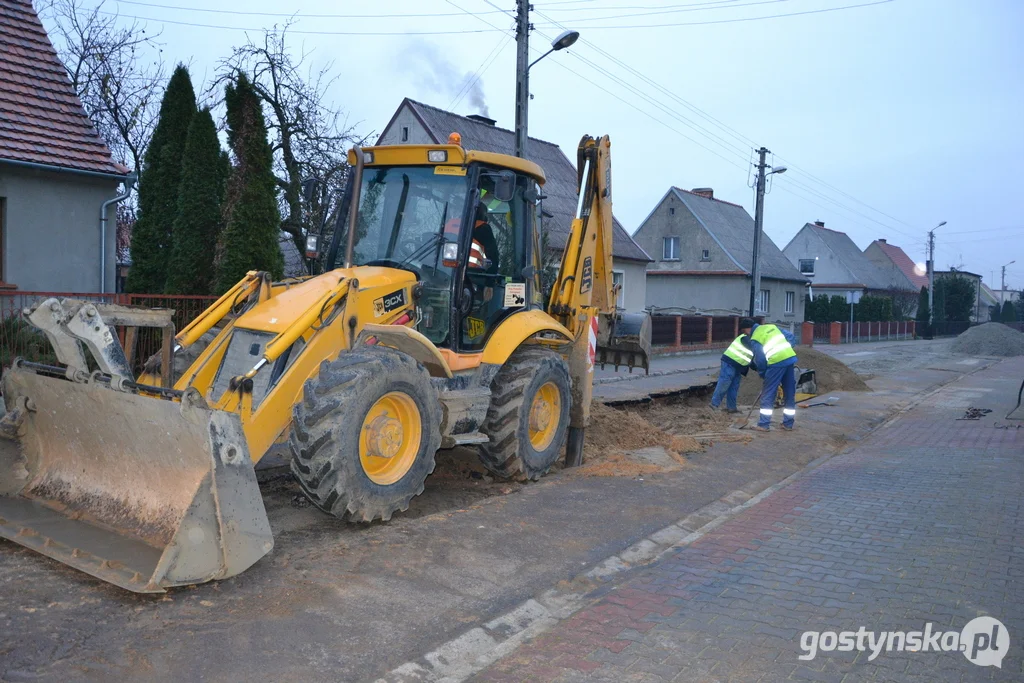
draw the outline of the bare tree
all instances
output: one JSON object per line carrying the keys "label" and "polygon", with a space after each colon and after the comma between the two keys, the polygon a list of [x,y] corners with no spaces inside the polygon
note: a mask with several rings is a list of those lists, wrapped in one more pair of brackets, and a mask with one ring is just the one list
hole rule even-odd
{"label": "bare tree", "polygon": [[122,23],[115,13],[104,10],[104,3],[86,5],[82,0],[42,0],[38,3],[40,16],[48,23],[51,39],[87,114],[110,149],[115,160],[137,170],[141,167],[142,159],[156,120],[165,74],[160,58],[159,34],[148,33],[145,27],[137,22]]}
{"label": "bare tree", "polygon": [[[348,173],[347,150],[352,143],[361,142],[343,114],[327,101],[327,91],[338,77],[331,75],[332,63],[319,68],[309,63],[310,53],[303,50],[296,54],[287,44],[287,32],[290,24],[265,30],[261,40],[249,39],[248,43],[235,49],[230,57],[222,62],[220,80],[212,87],[219,88],[221,81],[237,71],[243,71],[250,75],[255,89],[265,106],[275,161],[275,173],[281,193],[281,230],[289,235],[300,253],[304,253],[306,235],[311,232],[318,233],[321,225],[329,226]],[[302,180],[315,177],[319,182],[312,201],[307,206],[302,199]]]}

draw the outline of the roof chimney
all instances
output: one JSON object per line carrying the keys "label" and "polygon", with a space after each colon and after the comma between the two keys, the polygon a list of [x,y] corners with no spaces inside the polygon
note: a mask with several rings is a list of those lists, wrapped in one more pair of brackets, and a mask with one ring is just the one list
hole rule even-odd
{"label": "roof chimney", "polygon": [[819,227],[825,227],[825,225],[824,221],[818,220],[816,220],[813,224]]}
{"label": "roof chimney", "polygon": [[883,244],[886,244],[886,239],[884,238],[879,238],[877,241]]}
{"label": "roof chimney", "polygon": [[713,188],[695,188],[691,190],[691,193],[697,195],[710,199],[714,199]]}
{"label": "roof chimney", "polygon": [[496,124],[496,120],[485,116],[480,114],[472,114],[465,117],[469,119],[486,125],[493,126]]}

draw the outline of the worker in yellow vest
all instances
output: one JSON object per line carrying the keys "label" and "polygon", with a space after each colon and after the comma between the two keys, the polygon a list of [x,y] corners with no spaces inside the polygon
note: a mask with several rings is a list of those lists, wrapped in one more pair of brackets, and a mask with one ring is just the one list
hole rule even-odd
{"label": "worker in yellow vest", "polygon": [[746,375],[753,360],[753,352],[750,347],[749,334],[754,322],[747,318],[743,318],[739,324],[739,334],[724,352],[721,358],[720,373],[711,401],[712,409],[718,409],[724,399],[729,413],[738,413],[737,404],[737,397],[742,379]]}
{"label": "worker in yellow vest", "polygon": [[794,426],[796,410],[795,398],[796,388],[795,366],[797,362],[797,356],[786,336],[775,324],[753,324],[750,334],[751,346],[754,357],[754,364],[763,381],[763,387],[760,400],[760,415],[756,430],[769,431],[777,390],[781,383],[784,398],[783,417],[783,429],[792,430]]}

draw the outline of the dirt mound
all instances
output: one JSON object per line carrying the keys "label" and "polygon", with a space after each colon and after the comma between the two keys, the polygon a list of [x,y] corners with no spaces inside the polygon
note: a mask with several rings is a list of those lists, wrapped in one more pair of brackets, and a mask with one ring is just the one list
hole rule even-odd
{"label": "dirt mound", "polygon": [[[835,391],[870,391],[870,389],[860,377],[845,364],[826,354],[809,347],[800,346],[795,349],[798,357],[797,366],[801,369],[815,369],[819,395]],[[758,400],[762,387],[762,381],[752,369],[742,382],[738,398],[739,404],[752,405]]]}
{"label": "dirt mound", "polygon": [[591,420],[585,434],[585,451],[587,455],[601,453],[613,453],[655,446],[661,446],[678,454],[701,451],[701,446],[697,441],[687,436],[668,433],[651,422],[634,409],[622,409],[606,406],[598,402],[593,402],[591,410]]}
{"label": "dirt mound", "polygon": [[1001,323],[991,322],[972,327],[957,337],[952,346],[953,353],[964,355],[1009,357],[1024,355],[1024,334],[1013,329]]}

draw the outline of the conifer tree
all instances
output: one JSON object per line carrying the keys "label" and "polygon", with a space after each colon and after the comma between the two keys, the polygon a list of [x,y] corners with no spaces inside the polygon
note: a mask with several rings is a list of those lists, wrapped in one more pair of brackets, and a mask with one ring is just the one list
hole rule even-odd
{"label": "conifer tree", "polygon": [[218,258],[216,292],[225,292],[250,270],[268,271],[277,279],[283,273],[283,257],[279,248],[280,215],[276,198],[277,183],[272,170],[272,151],[267,139],[267,129],[260,101],[245,73],[238,72],[233,82],[226,87],[225,98],[229,143],[235,162],[228,182],[225,203],[225,224]]}
{"label": "conifer tree", "polygon": [[160,293],[164,291],[167,278],[171,247],[172,227],[177,211],[183,152],[190,125],[196,111],[195,93],[186,66],[179,65],[170,78],[161,103],[159,118],[145,156],[139,183],[139,208],[138,219],[133,229],[130,250],[132,264],[129,272],[126,288],[131,293]]}
{"label": "conifer tree", "polygon": [[205,108],[194,116],[185,142],[177,209],[172,232],[172,247],[166,289],[167,293],[184,294],[208,294],[213,291],[215,279],[214,256],[223,225],[222,205],[227,177],[224,162],[215,124],[209,109]]}

